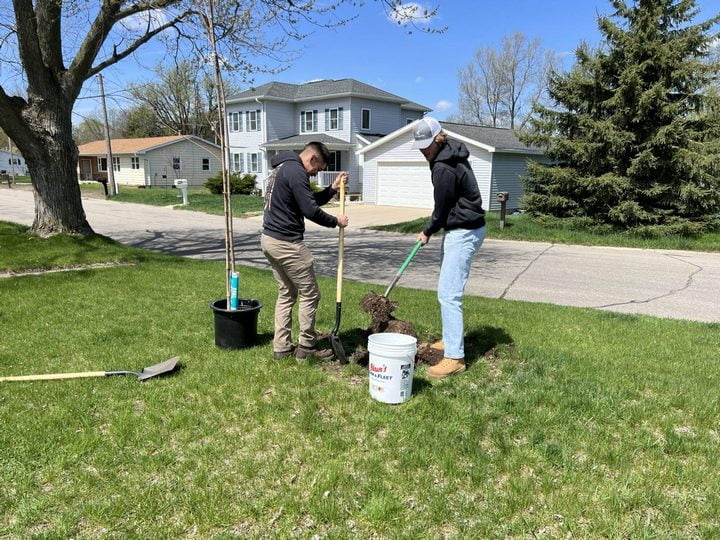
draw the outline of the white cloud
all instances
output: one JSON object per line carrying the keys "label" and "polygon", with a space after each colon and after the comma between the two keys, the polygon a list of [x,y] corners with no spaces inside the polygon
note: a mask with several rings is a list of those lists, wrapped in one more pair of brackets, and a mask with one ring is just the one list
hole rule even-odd
{"label": "white cloud", "polygon": [[435,105],[435,109],[438,111],[446,111],[453,107],[453,103],[447,100],[439,100]]}
{"label": "white cloud", "polygon": [[168,16],[165,10],[161,9],[155,9],[146,12],[138,13],[124,19],[121,24],[129,30],[144,32],[148,26],[148,19],[150,22],[150,30],[155,29],[169,22]]}
{"label": "white cloud", "polygon": [[421,76],[417,76],[415,80],[415,83],[419,83],[418,84],[424,81],[424,78]]}
{"label": "white cloud", "polygon": [[400,4],[394,9],[392,9],[388,15],[389,20],[393,22],[404,26],[409,23],[413,22],[416,24],[429,24],[432,18],[431,12],[432,10],[414,2],[409,2],[404,4]]}

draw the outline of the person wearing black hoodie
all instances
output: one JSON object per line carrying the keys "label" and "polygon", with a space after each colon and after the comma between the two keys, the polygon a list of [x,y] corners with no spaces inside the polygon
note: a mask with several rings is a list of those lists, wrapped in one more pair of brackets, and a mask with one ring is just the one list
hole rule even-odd
{"label": "person wearing black hoodie", "polygon": [[431,117],[424,117],[413,128],[413,147],[421,151],[429,163],[431,171],[434,196],[434,210],[426,226],[417,238],[425,245],[431,236],[443,228],[445,232],[442,243],[441,267],[437,293],[442,315],[442,342],[433,344],[433,348],[444,350],[444,357],[441,362],[426,371],[430,378],[440,379],[466,370],[464,354],[464,325],[462,303],[473,257],[482,244],[485,234],[485,213],[482,207],[482,200],[475,176],[468,161],[469,152],[463,143],[448,138],[438,121]]}
{"label": "person wearing black hoodie", "polygon": [[[267,181],[261,247],[272,268],[279,290],[275,310],[273,351],[276,359],[294,355],[299,359],[313,355],[327,359],[333,358],[332,349],[317,348],[315,326],[316,312],[321,297],[313,266],[314,258],[304,242],[305,218],[325,227],[347,226],[348,218],[342,215],[335,217],[323,211],[320,207],[328,202],[337,192],[341,182],[347,183],[347,172],[339,172],[332,185],[315,194],[310,187],[309,178],[325,168],[329,158],[329,151],[322,143],[311,142],[298,154],[291,151],[280,152],[271,158],[272,173]],[[300,333],[297,348],[293,346],[291,337],[292,325],[292,309],[300,295],[299,314]]]}

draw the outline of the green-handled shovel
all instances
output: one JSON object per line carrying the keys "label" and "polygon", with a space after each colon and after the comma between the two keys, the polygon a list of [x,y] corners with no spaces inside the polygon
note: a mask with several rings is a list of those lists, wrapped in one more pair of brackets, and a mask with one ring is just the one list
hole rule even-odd
{"label": "green-handled shovel", "polygon": [[393,280],[388,287],[383,296],[387,298],[394,287],[397,283],[407,267],[418,251],[422,246],[422,242],[418,240],[413,249],[400,268],[396,274]]}
{"label": "green-handled shovel", "polygon": [[[342,302],[342,283],[344,263],[344,227],[340,227],[339,236],[339,251],[337,277],[336,310],[336,321],[335,326],[330,336],[331,346],[336,358],[340,364],[347,364],[348,360],[338,334],[341,322]],[[345,185],[343,181],[340,184],[340,214],[345,216]]]}

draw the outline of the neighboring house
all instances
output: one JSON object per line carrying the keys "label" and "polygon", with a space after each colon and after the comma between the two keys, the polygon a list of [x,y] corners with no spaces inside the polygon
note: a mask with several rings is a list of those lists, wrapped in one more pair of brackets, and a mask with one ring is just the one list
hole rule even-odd
{"label": "neighboring house", "polygon": [[[186,179],[191,186],[201,186],[209,177],[217,175],[220,171],[220,149],[218,145],[192,135],[171,136],[129,139],[115,139],[111,141],[115,181],[119,184],[152,187],[164,187],[173,186],[176,179]],[[78,146],[79,154],[78,165],[80,182],[107,178],[108,170],[106,143],[103,139]]]}
{"label": "neighboring house", "polygon": [[6,173],[9,175],[15,174],[21,176],[26,176],[28,172],[27,165],[24,158],[18,152],[10,152],[6,150],[0,150],[0,174]]}
{"label": "neighboring house", "polygon": [[420,118],[430,109],[393,94],[353,79],[315,81],[302,84],[272,82],[227,98],[227,103],[231,170],[256,173],[259,181],[267,176],[270,160],[277,152],[285,150],[300,151],[310,140],[324,143],[333,154],[326,171],[320,173],[316,179],[320,185],[328,185],[335,176],[337,171],[349,171],[349,192],[363,192],[362,181],[356,151],[359,145],[367,144]]}
{"label": "neighboring house", "polygon": [[[429,165],[419,150],[411,148],[413,124],[409,124],[382,138],[374,140],[356,152],[363,172],[363,201],[367,203],[432,209],[434,202]],[[469,161],[477,180],[483,200],[483,207],[487,210],[499,210],[500,205],[497,201],[497,192],[509,192],[509,199],[507,205],[508,209],[519,207],[523,191],[521,177],[527,174],[526,163],[528,159],[543,160],[542,149],[527,146],[519,140],[513,130],[444,122],[440,123],[449,137],[464,142],[470,153]]]}

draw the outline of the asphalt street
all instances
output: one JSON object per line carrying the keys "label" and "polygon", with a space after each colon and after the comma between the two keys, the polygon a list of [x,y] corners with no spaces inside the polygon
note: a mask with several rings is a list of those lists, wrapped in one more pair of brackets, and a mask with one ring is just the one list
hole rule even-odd
{"label": "asphalt street", "polygon": [[[709,322],[720,322],[720,253],[578,246],[531,242],[506,241],[487,239],[475,259],[466,293],[487,297],[585,307],[612,311]],[[170,208],[114,202],[93,198],[84,198],[83,203],[89,222],[95,231],[127,244],[182,256],[206,259],[224,259],[223,217]],[[370,224],[393,223],[426,215],[428,210],[406,209],[368,205],[348,205],[351,224],[346,233],[345,278],[376,284],[378,293],[388,284],[415,243],[415,235],[380,232],[362,228]],[[430,290],[436,289],[440,257],[440,238],[435,238],[420,250],[398,285]],[[261,217],[234,219],[236,255],[239,264],[268,268],[259,246]],[[337,259],[337,231],[309,225],[305,239],[316,257],[316,269],[320,275],[334,276]],[[32,191],[5,188],[0,190],[0,219],[30,225],[33,219],[34,207]]]}

